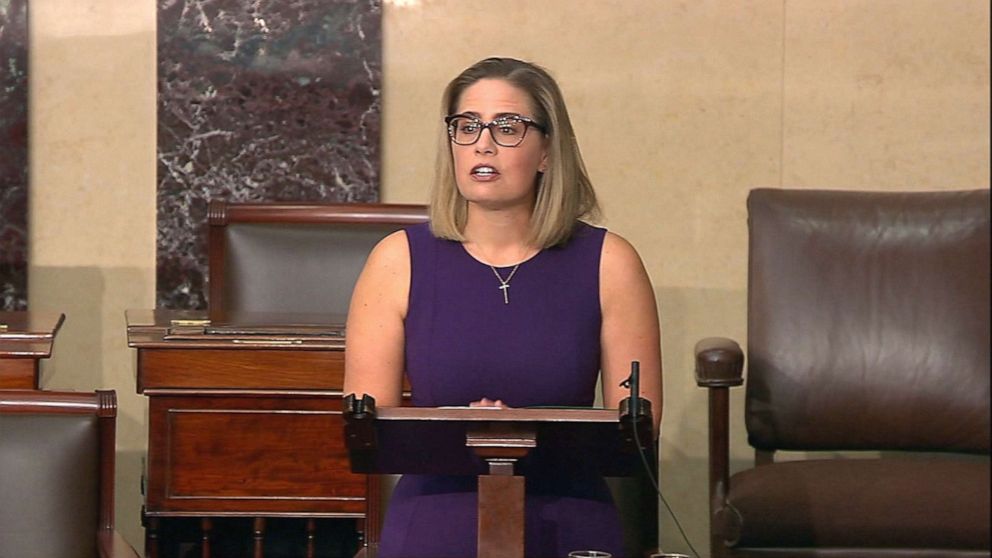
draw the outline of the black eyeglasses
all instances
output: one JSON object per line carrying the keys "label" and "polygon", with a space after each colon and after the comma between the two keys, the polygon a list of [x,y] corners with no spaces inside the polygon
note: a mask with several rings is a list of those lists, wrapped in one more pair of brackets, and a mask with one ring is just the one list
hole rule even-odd
{"label": "black eyeglasses", "polygon": [[528,128],[533,127],[546,134],[546,128],[527,117],[516,115],[507,115],[499,117],[487,123],[476,117],[464,114],[456,114],[445,117],[449,137],[455,144],[465,146],[475,144],[481,136],[483,130],[488,128],[493,139],[496,144],[505,147],[515,147],[521,144],[525,137]]}

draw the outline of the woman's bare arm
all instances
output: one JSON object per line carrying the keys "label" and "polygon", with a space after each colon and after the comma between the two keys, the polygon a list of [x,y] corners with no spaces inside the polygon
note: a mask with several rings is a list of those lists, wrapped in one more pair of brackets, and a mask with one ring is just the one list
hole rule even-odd
{"label": "woman's bare arm", "polygon": [[344,393],[360,396],[367,394],[374,398],[378,406],[400,406],[404,365],[404,321],[407,311],[410,282],[410,256],[406,233],[399,231],[388,236],[373,249],[359,278],[353,293],[347,321],[346,338]]}
{"label": "woman's bare arm", "polygon": [[603,319],[601,337],[604,406],[615,409],[630,392],[618,385],[630,375],[632,361],[640,361],[640,396],[651,401],[655,432],[659,432],[662,409],[662,379],[659,320],[653,289],[643,264],[635,249],[623,237],[607,232],[603,248],[600,272],[600,296]]}

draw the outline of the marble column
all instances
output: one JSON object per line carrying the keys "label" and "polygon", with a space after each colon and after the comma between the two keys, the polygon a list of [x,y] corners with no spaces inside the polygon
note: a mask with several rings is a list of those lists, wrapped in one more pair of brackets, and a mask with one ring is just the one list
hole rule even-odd
{"label": "marble column", "polygon": [[28,144],[27,140],[28,100],[27,49],[28,45],[27,0],[0,0],[0,310],[25,310],[27,305]]}
{"label": "marble column", "polygon": [[210,198],[237,201],[377,201],[378,195],[381,64],[381,6],[379,0],[158,0],[158,172],[157,305],[165,308],[206,308],[206,210]]}

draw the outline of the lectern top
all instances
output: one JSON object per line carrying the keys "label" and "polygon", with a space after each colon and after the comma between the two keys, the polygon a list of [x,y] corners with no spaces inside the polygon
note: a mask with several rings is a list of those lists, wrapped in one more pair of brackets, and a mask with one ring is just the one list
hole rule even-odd
{"label": "lectern top", "polygon": [[376,419],[388,421],[452,421],[475,422],[569,422],[594,423],[618,423],[619,418],[617,409],[578,407],[541,407],[519,408],[477,407],[377,407]]}
{"label": "lectern top", "polygon": [[[345,434],[353,471],[362,473],[474,475],[483,474],[488,470],[477,448],[532,448],[518,464],[518,473],[526,475],[563,473],[576,470],[595,471],[608,476],[629,475],[639,464],[637,446],[629,428],[634,424],[617,409],[575,408],[523,408],[517,409],[470,407],[380,407],[359,413],[349,412],[346,399]],[[650,444],[650,414],[637,424],[646,430],[643,442]]]}

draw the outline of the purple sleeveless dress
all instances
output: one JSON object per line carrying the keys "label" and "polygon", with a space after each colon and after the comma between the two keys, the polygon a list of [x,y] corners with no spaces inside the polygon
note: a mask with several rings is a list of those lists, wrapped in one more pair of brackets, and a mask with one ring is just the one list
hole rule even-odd
{"label": "purple sleeveless dress", "polygon": [[[578,222],[571,238],[564,246],[544,250],[521,265],[510,282],[507,305],[491,268],[470,256],[460,243],[433,237],[426,223],[406,229],[411,255],[411,281],[405,343],[406,369],[416,406],[466,405],[486,397],[516,407],[551,405],[592,406],[600,363],[600,336],[599,265],[605,230]],[[525,539],[527,558],[565,557],[572,550],[591,549],[611,552],[616,558],[622,556],[622,530],[617,510],[603,478],[576,465],[526,478]],[[477,522],[476,477],[405,475],[398,483],[388,507],[379,550],[380,558],[467,558],[476,556]],[[499,273],[505,279],[513,268],[501,268]]]}

